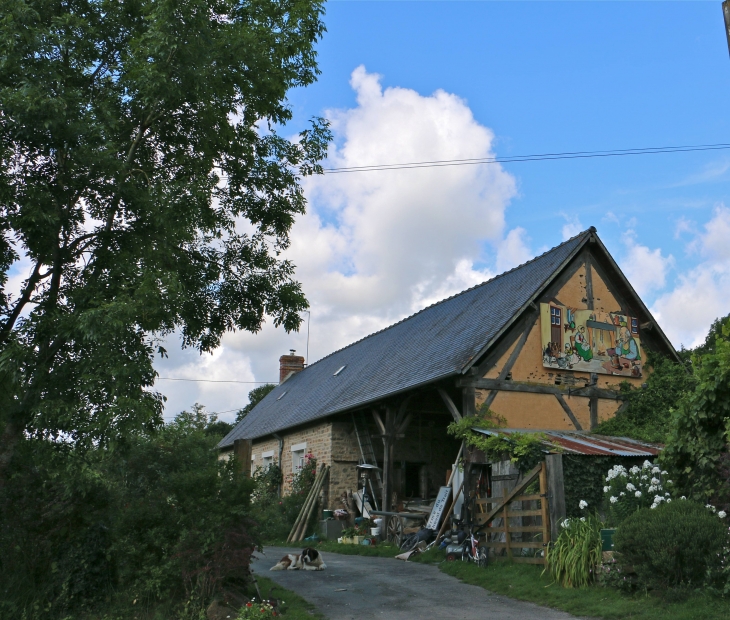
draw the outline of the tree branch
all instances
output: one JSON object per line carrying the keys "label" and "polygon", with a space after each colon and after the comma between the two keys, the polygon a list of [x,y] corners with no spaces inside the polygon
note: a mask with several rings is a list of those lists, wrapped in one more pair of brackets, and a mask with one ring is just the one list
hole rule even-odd
{"label": "tree branch", "polygon": [[36,263],[32,274],[28,279],[20,297],[16,303],[14,308],[4,323],[0,331],[0,344],[4,344],[7,340],[14,326],[24,307],[28,302],[39,281],[51,272],[42,275],[40,274],[41,264],[40,258]]}

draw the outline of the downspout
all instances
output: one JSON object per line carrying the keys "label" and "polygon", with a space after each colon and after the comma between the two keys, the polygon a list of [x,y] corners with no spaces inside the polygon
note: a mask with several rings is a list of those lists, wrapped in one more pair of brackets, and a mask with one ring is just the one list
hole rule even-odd
{"label": "downspout", "polygon": [[282,460],[283,454],[283,448],[284,440],[280,435],[276,433],[272,433],[273,437],[278,440],[279,444],[278,466],[279,466],[282,478],[279,484],[278,492],[278,496],[281,497],[283,492],[283,464]]}

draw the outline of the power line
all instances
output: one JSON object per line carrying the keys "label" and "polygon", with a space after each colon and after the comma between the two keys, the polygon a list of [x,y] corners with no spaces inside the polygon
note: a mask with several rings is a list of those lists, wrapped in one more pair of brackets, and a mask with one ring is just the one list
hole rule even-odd
{"label": "power line", "polygon": [[199,382],[222,383],[252,384],[267,384],[272,383],[276,384],[277,382],[245,381],[227,380],[215,380],[197,379],[179,378],[157,377],[156,380],[182,381],[191,382]]}
{"label": "power line", "polygon": [[334,174],[354,172],[377,171],[473,165],[511,163],[534,161],[595,158],[670,153],[703,151],[722,150],[730,149],[730,144],[721,143],[721,144],[654,147],[597,151],[588,151],[519,155],[502,158],[496,157],[427,161],[390,164],[379,164],[333,168],[324,168],[324,174]]}

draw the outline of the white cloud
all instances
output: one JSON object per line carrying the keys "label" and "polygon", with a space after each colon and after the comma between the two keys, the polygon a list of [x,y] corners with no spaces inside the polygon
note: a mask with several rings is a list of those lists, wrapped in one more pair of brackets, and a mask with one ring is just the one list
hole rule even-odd
{"label": "white cloud", "polygon": [[528,245],[529,239],[525,229],[518,227],[510,231],[499,245],[498,248],[496,265],[498,273],[506,271],[526,262],[534,256]]}
{"label": "white cloud", "polygon": [[[309,361],[315,360],[432,303],[492,277],[492,259],[498,271],[510,268],[532,257],[524,230],[518,227],[505,234],[505,209],[516,192],[515,179],[498,165],[334,174],[307,180],[305,190],[309,200],[308,213],[297,220],[292,231],[292,244],[286,255],[293,261],[312,308]],[[476,121],[465,100],[440,89],[427,97],[407,88],[382,88],[379,76],[359,67],[352,74],[351,81],[358,103],[352,109],[327,111],[336,138],[329,154],[328,167],[492,157],[494,132]],[[278,357],[292,347],[304,355],[306,347],[306,326],[300,333],[288,335],[267,325],[260,334],[236,333],[224,337],[225,352],[218,363],[228,363],[237,357],[250,364],[241,368],[242,377],[249,367],[257,381],[278,378]],[[175,411],[192,402],[186,393],[187,403],[171,396],[168,410]],[[207,401],[202,393],[197,399],[220,411],[216,397]],[[226,393],[246,394],[249,389],[225,387]],[[176,359],[171,359],[166,371],[172,376]]]}
{"label": "white cloud", "polygon": [[637,243],[635,236],[631,230],[623,237],[627,252],[621,263],[621,268],[639,295],[643,297],[651,292],[660,290],[666,286],[667,274],[674,263],[673,255],[663,256],[660,247],[652,250],[646,246]]}
{"label": "white cloud", "polygon": [[722,205],[716,208],[712,218],[704,225],[704,233],[699,234],[688,246],[705,259],[687,273],[681,275],[675,288],[657,299],[652,310],[668,336],[676,346],[683,344],[688,347],[693,347],[703,342],[711,323],[717,318],[730,314],[730,249],[727,244],[730,237],[730,209]]}
{"label": "white cloud", "polygon": [[562,215],[566,221],[562,228],[562,240],[565,241],[575,236],[584,230],[585,230],[578,216],[562,213]]}

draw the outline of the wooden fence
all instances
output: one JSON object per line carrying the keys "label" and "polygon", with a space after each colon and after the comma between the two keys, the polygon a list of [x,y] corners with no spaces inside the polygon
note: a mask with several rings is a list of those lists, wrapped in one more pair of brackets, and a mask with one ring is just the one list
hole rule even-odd
{"label": "wooden fence", "polygon": [[[546,466],[544,461],[532,470],[509,492],[505,487],[502,498],[493,497],[476,500],[477,506],[484,507],[485,512],[476,514],[475,518],[481,532],[486,538],[485,546],[496,549],[505,549],[507,556],[516,562],[539,564],[545,564],[544,553],[550,540],[550,524]],[[539,481],[539,493],[523,494],[534,481]],[[510,519],[520,517],[520,526],[510,525]],[[535,549],[534,555],[526,555],[524,550]],[[493,520],[501,518],[502,523],[494,527]],[[520,508],[513,508],[509,505],[520,502]],[[520,540],[512,539],[515,534],[519,535]],[[523,550],[518,554],[513,553],[515,549]],[[495,536],[504,540],[493,540]],[[524,522],[534,522],[529,525]]]}

